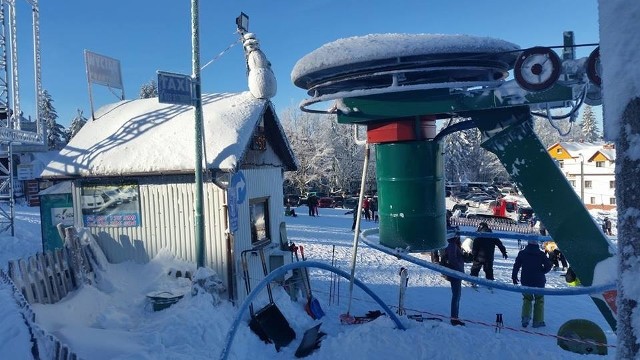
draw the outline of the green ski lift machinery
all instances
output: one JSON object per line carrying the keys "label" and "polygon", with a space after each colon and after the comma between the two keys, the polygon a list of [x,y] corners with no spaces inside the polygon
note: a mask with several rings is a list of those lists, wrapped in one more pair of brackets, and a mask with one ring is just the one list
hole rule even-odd
{"label": "green ski lift machinery", "polygon": [[[615,261],[609,241],[596,224],[575,192],[533,131],[533,116],[544,112],[550,121],[560,118],[549,113],[552,108],[572,108],[564,117],[573,120],[582,103],[601,105],[599,51],[596,47],[587,58],[575,59],[573,32],[565,32],[562,58],[548,46],[521,49],[516,45],[502,40],[464,35],[398,34],[375,34],[338,40],[318,48],[298,61],[291,74],[293,84],[306,90],[310,97],[301,103],[301,109],[308,112],[337,114],[338,123],[367,126],[367,142],[376,144],[376,162],[379,205],[379,242],[386,247],[412,252],[431,251],[445,246],[447,238],[442,139],[453,132],[476,128],[483,134],[482,147],[496,154],[574,268],[584,286],[613,282],[598,271],[599,265]],[[611,326],[615,326],[615,290],[602,294],[593,294],[592,298]],[[436,122],[454,117],[469,119],[436,131]],[[329,110],[319,109],[318,104],[333,101]]]}

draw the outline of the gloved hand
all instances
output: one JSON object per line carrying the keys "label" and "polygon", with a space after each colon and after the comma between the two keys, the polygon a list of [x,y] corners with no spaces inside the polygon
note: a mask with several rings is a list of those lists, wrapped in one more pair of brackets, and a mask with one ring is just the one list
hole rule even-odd
{"label": "gloved hand", "polygon": [[508,258],[508,254],[506,253],[507,252],[503,253],[503,258],[506,259]]}
{"label": "gloved hand", "polygon": [[517,277],[516,277],[512,279],[514,285],[518,285],[519,283],[519,281]]}

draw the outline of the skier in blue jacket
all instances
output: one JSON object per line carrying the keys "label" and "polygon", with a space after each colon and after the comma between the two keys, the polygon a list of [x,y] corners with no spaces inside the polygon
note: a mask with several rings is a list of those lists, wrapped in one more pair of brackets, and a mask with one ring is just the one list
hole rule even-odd
{"label": "skier in blue jacket", "polygon": [[[512,280],[514,284],[519,284],[518,273],[522,267],[522,271],[520,281],[523,286],[544,288],[546,283],[546,275],[551,269],[551,263],[539,246],[536,241],[529,241],[527,246],[518,253],[513,267],[512,276]],[[532,307],[532,302],[535,300],[533,307],[533,328],[545,327],[544,316],[544,296],[523,293],[522,318],[522,326],[527,327],[531,319]]]}

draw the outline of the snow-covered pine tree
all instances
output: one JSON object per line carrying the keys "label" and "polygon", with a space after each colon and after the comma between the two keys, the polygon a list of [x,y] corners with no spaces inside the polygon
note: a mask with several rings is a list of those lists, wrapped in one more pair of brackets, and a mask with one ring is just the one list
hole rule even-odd
{"label": "snow-covered pine tree", "polygon": [[580,124],[581,131],[584,141],[593,143],[601,140],[601,134],[599,128],[598,130],[596,119],[591,106],[585,104],[583,108],[582,121]]}
{"label": "snow-covered pine tree", "polygon": [[141,86],[139,96],[141,99],[148,98],[158,97],[158,90],[157,83],[155,80],[151,80],[147,83]]}
{"label": "snow-covered pine tree", "polygon": [[88,119],[83,116],[83,112],[81,109],[77,109],[77,115],[75,116],[66,132],[66,138],[67,142],[71,140],[86,123]]}
{"label": "snow-covered pine tree", "polygon": [[58,117],[57,113],[53,104],[53,99],[46,89],[44,91],[39,106],[39,113],[44,122],[47,133],[47,146],[49,150],[60,150],[66,145],[65,138],[65,129],[62,125],[57,123],[56,120]]}
{"label": "snow-covered pine tree", "polygon": [[571,124],[568,120],[551,120],[557,129],[553,127],[547,118],[543,117],[534,116],[533,120],[534,122],[533,127],[536,134],[545,147],[547,148],[558,142],[569,141],[573,141],[577,142],[583,140],[583,137],[579,126],[575,123]]}

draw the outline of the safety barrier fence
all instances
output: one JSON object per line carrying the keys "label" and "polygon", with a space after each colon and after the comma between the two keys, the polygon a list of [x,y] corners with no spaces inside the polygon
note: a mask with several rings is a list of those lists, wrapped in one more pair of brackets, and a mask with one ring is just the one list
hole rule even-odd
{"label": "safety barrier fence", "polygon": [[32,347],[31,351],[34,359],[74,360],[81,359],[78,355],[53,335],[41,328],[35,321],[35,314],[30,305],[35,303],[52,304],[62,300],[65,296],[85,283],[93,282],[94,270],[98,264],[94,252],[89,243],[82,243],[74,228],[70,227],[62,230],[65,235],[65,248],[39,253],[27,258],[9,261],[8,266],[8,273],[0,269],[0,280],[11,287],[13,291],[13,297],[19,307],[22,316],[31,336]]}
{"label": "safety barrier fence", "polygon": [[34,359],[71,360],[78,360],[81,358],[69,348],[69,346],[63,343],[53,335],[48,332],[38,325],[35,320],[35,315],[29,303],[7,273],[0,269],[0,281],[12,288],[13,293],[13,297],[19,307],[19,310],[29,331],[31,343],[31,353]]}
{"label": "safety barrier fence", "polygon": [[519,223],[517,224],[510,223],[505,220],[493,218],[474,218],[452,217],[450,220],[452,226],[461,226],[478,227],[481,222],[487,223],[492,230],[511,232],[522,234],[538,234],[539,230],[526,224]]}

